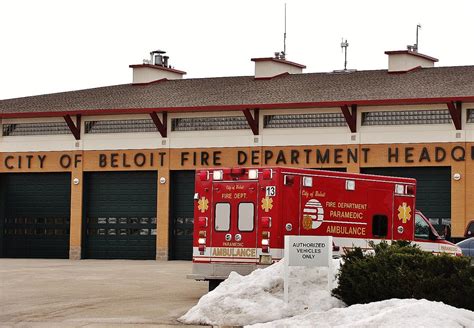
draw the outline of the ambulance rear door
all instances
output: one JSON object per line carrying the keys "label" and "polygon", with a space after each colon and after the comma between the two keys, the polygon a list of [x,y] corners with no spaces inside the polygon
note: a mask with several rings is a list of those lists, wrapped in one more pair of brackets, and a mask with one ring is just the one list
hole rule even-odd
{"label": "ambulance rear door", "polygon": [[214,206],[211,224],[211,262],[228,262],[255,263],[257,258],[257,237],[256,233],[257,229],[257,196],[258,190],[256,181],[235,181],[229,182],[223,181],[221,182],[213,182],[213,202]]}

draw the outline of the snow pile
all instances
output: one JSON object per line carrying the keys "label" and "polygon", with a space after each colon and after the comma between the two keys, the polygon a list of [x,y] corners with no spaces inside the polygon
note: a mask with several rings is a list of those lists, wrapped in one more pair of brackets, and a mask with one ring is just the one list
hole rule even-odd
{"label": "snow pile", "polygon": [[[264,269],[259,269],[246,276],[242,276],[234,272],[213,291],[203,296],[198,303],[179,319],[182,323],[217,325],[246,325],[256,323],[268,322],[306,312],[321,311],[326,311],[333,308],[345,306],[341,301],[331,296],[327,288],[327,268],[314,268],[308,269],[297,267],[290,267],[290,282],[289,305],[283,301],[284,275],[284,262],[281,261]],[[338,271],[340,260],[334,260],[334,274]]]}
{"label": "snow pile", "polygon": [[258,324],[251,326],[256,328],[267,327],[333,327],[344,328],[342,327],[361,328],[398,327],[402,328],[409,327],[438,327],[442,328],[457,327],[474,327],[474,312],[468,310],[455,308],[440,302],[433,302],[425,300],[405,299],[391,299],[383,301],[370,303],[353,305],[346,308],[337,308],[324,312],[314,312],[301,315],[264,324]]}

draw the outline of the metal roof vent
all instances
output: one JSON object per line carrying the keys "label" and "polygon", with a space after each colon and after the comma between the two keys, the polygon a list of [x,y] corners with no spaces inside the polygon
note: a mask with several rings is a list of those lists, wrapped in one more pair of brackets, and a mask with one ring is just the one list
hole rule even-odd
{"label": "metal roof vent", "polygon": [[175,69],[169,65],[169,56],[163,55],[167,52],[161,50],[150,51],[150,59],[144,59],[143,64],[131,65],[129,67],[133,68],[133,84],[145,84],[158,81],[159,80],[168,80],[181,79],[186,72]]}

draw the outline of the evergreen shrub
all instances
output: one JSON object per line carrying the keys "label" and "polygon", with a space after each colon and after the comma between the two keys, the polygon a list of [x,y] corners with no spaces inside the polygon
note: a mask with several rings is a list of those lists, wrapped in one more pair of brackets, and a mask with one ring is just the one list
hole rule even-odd
{"label": "evergreen shrub", "polygon": [[339,286],[331,292],[348,305],[360,303],[366,303],[394,298],[406,298],[425,299],[433,301],[439,301],[457,307],[474,310],[474,266],[470,266],[470,259],[466,257],[457,257],[444,254],[436,255],[421,250],[416,246],[404,241],[398,241],[390,245],[385,242],[376,245],[372,244],[375,253],[365,255],[359,247],[343,255],[344,262],[338,275],[339,281]]}

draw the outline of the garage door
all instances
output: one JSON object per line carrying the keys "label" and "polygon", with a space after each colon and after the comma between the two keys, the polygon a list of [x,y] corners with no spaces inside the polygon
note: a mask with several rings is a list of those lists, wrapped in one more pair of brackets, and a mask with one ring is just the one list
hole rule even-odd
{"label": "garage door", "polygon": [[170,259],[179,260],[192,260],[193,225],[193,211],[194,201],[193,199],[195,183],[195,171],[173,171],[171,174],[171,196],[170,219],[171,238],[170,239]]}
{"label": "garage door", "polygon": [[94,259],[155,259],[156,247],[157,179],[157,172],[94,172],[85,174],[84,198],[85,242],[83,257]]}
{"label": "garage door", "polygon": [[416,207],[432,220],[438,230],[441,230],[441,225],[450,222],[451,214],[451,171],[450,167],[418,167],[416,168],[367,168],[360,171],[364,173],[403,177],[408,177],[417,179],[417,196]]}
{"label": "garage door", "polygon": [[2,189],[1,195],[3,204],[2,208],[3,238],[2,256],[16,258],[69,258],[70,200],[70,175],[66,173],[34,173],[32,174],[4,174],[1,179]]}

